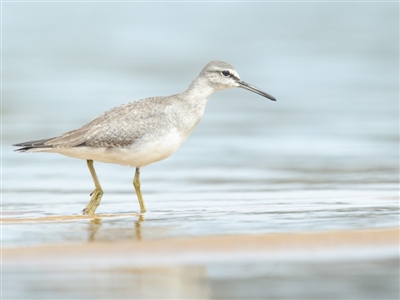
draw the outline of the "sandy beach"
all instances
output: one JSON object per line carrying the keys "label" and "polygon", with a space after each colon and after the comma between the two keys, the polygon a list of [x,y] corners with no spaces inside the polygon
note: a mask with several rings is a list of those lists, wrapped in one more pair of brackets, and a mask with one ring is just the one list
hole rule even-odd
{"label": "sandy beach", "polygon": [[[129,240],[110,243],[100,242],[71,245],[48,245],[28,247],[3,248],[3,262],[4,266],[31,265],[44,265],[57,262],[61,264],[77,263],[81,264],[88,261],[101,264],[104,259],[108,264],[112,262],[114,257],[116,263],[126,260],[127,265],[131,262],[140,264],[138,265],[189,262],[184,259],[190,256],[197,257],[201,263],[204,259],[217,258],[221,255],[228,257],[237,256],[258,255],[268,259],[269,255],[273,258],[284,256],[288,257],[309,256],[336,251],[356,251],[356,249],[364,249],[360,252],[368,250],[378,250],[397,249],[399,244],[399,228],[392,229],[339,231],[312,233],[296,233],[237,236],[218,236],[187,238],[178,238],[159,240],[147,240],[141,241]],[[195,259],[192,263],[197,263]]]}

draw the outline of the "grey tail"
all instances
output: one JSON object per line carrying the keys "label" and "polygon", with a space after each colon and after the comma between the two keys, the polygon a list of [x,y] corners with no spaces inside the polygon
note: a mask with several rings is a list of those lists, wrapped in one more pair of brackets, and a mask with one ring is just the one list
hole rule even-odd
{"label": "grey tail", "polygon": [[20,152],[25,152],[33,148],[52,148],[52,146],[50,145],[46,145],[46,142],[51,140],[55,138],[49,138],[47,139],[46,139],[31,141],[14,144],[12,145],[14,146],[21,147],[21,148],[14,150]]}

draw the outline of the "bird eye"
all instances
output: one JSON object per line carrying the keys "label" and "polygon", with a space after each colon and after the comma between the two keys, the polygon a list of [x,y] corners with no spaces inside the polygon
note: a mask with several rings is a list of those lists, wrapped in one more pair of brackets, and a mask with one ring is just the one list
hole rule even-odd
{"label": "bird eye", "polygon": [[230,72],[228,70],[224,70],[223,72],[222,70],[222,74],[225,76],[230,76]]}

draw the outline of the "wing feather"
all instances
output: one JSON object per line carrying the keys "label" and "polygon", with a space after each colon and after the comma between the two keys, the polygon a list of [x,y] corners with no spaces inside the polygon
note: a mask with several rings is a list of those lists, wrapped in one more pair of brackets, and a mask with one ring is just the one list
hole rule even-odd
{"label": "wing feather", "polygon": [[19,146],[24,148],[16,150],[24,151],[31,148],[52,148],[87,146],[96,147],[121,147],[133,144],[139,138],[153,131],[162,129],[166,124],[166,110],[169,104],[168,97],[153,97],[121,105],[113,108],[103,113],[80,128],[65,133],[57,137],[46,139],[15,144],[14,146]]}

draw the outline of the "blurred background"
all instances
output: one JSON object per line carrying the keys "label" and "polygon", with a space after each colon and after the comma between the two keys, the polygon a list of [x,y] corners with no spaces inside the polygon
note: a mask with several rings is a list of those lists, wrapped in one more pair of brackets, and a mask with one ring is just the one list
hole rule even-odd
{"label": "blurred background", "polygon": [[[95,239],[103,241],[138,238],[137,228],[140,223],[140,239],[217,235],[385,228],[398,227],[399,139],[399,3],[270,2],[262,3],[135,3],[86,2],[2,3],[2,148],[3,218],[17,219],[78,214],[87,203],[93,184],[85,162],[51,154],[20,154],[13,151],[12,143],[51,137],[81,126],[105,110],[123,103],[148,97],[174,94],[183,91],[210,60],[223,60],[233,65],[243,80],[259,87],[277,98],[276,103],[244,90],[234,89],[217,93],[210,98],[202,122],[185,143],[171,158],[142,169],[142,189],[149,212],[145,221],[133,224],[131,216],[104,220],[99,225],[86,220],[67,222],[4,225],[2,243],[6,246],[42,245],[48,243],[76,243]],[[132,185],[134,169],[98,163],[96,169],[105,194],[97,213],[124,213],[139,211]],[[395,287],[374,273],[369,278],[377,284],[378,295],[388,298],[393,295]],[[268,295],[305,298],[314,296],[287,288]],[[356,282],[342,293],[365,299],[372,293],[362,293]],[[313,281],[319,271],[304,263],[297,271]],[[223,278],[228,269],[214,269],[208,265],[209,278]],[[341,268],[333,277],[339,283],[349,279]],[[374,270],[392,271],[396,264],[386,263]],[[216,285],[211,284],[212,295],[227,296]],[[335,285],[321,285],[321,289],[337,291]],[[353,271],[361,274],[368,264],[360,264],[360,268]],[[272,268],[266,268],[256,274],[269,274]],[[250,290],[248,282],[238,293]]]}

